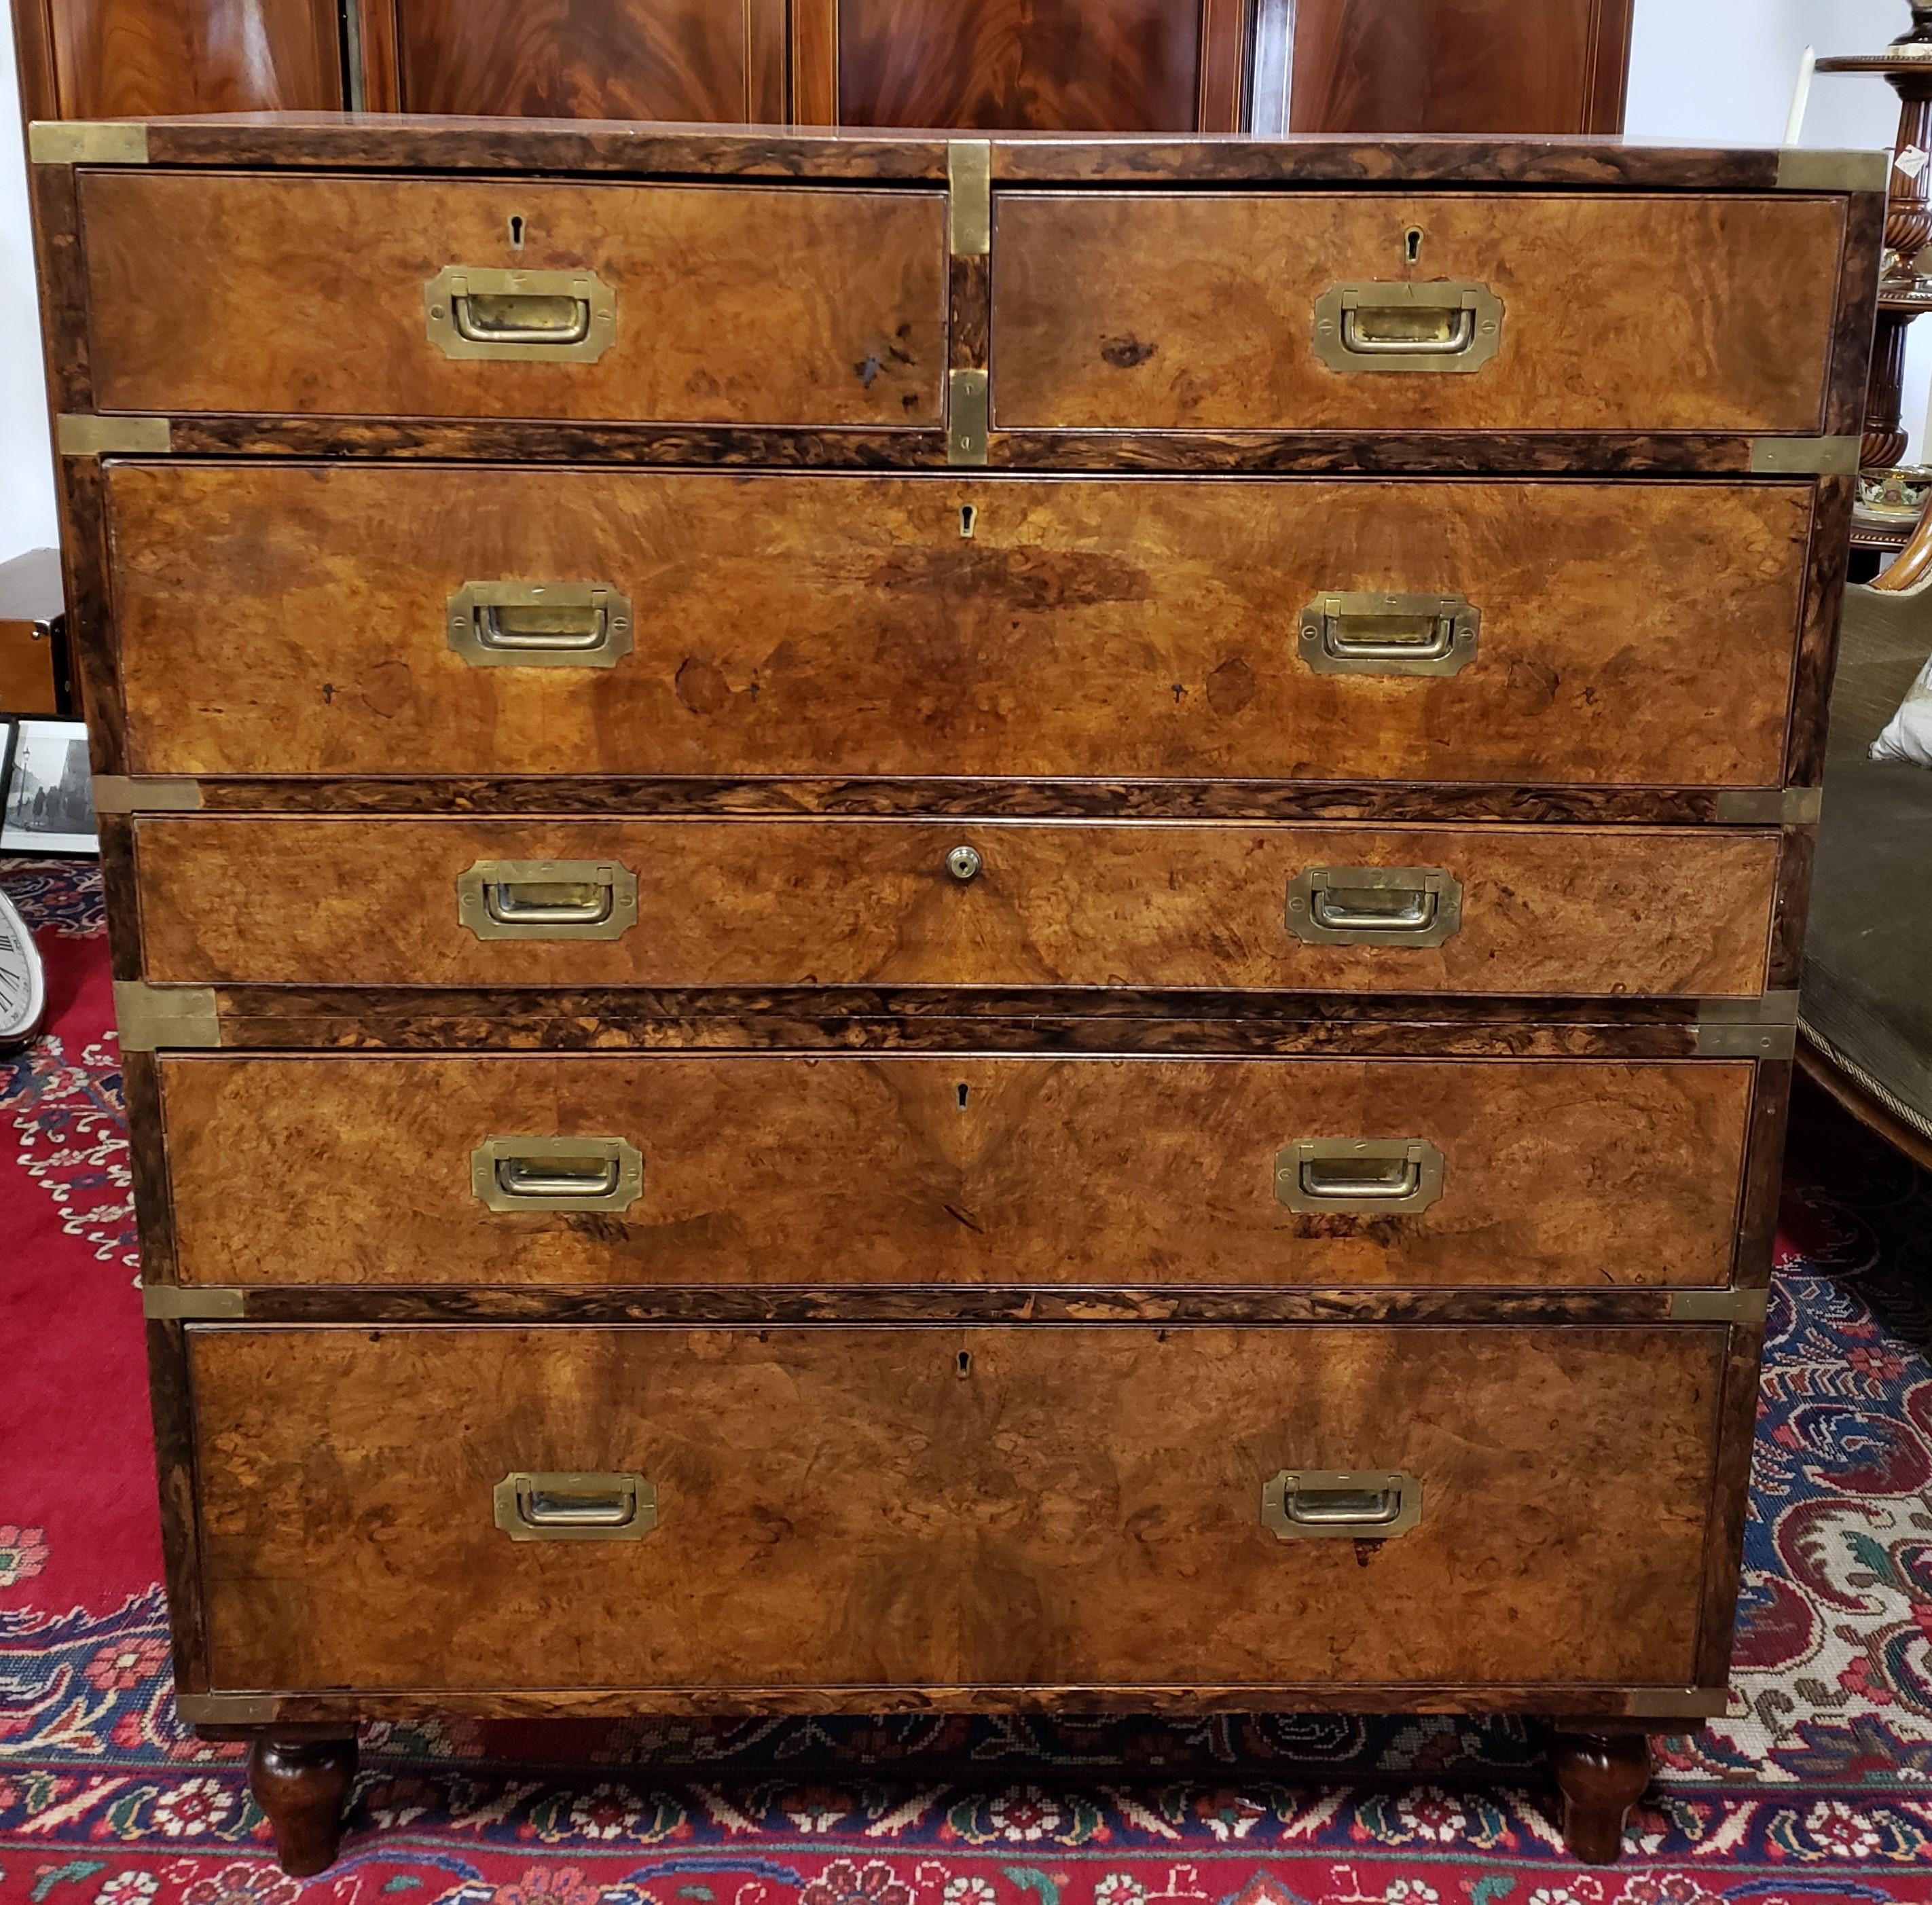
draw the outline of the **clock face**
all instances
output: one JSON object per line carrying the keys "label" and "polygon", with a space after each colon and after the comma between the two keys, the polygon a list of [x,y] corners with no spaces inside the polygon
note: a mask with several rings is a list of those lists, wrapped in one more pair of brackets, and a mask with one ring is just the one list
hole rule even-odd
{"label": "clock face", "polygon": [[20,914],[4,892],[0,892],[0,1050],[23,1044],[34,1036],[44,1016],[45,1000],[44,974],[39,953]]}

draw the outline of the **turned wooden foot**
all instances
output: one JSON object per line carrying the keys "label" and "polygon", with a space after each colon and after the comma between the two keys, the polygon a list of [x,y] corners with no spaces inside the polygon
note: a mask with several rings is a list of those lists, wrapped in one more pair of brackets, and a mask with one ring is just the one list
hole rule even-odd
{"label": "turned wooden foot", "polygon": [[250,1749],[248,1774],[250,1790],[273,1828],[279,1864],[289,1875],[304,1878],[322,1872],[334,1862],[340,1844],[344,1810],[356,1767],[357,1747],[355,1738],[310,1738],[270,1735],[256,1738]]}
{"label": "turned wooden foot", "polygon": [[1578,1728],[1558,1731],[1551,1750],[1554,1775],[1562,1798],[1562,1828],[1568,1850],[1580,1862],[1598,1865],[1613,1863],[1621,1854],[1624,1826],[1629,1810],[1641,1796],[1650,1779],[1652,1762],[1648,1738],[1642,1732],[1595,1732]]}

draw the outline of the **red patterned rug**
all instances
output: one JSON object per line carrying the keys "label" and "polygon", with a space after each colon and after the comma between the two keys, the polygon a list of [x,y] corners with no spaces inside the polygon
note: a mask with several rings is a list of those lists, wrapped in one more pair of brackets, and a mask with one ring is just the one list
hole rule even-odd
{"label": "red patterned rug", "polygon": [[1698,1905],[1702,1901],[1932,1901],[1932,1184],[1820,1106],[1796,1122],[1759,1435],[1732,1713],[1702,1734],[1671,1742],[1622,1867],[1587,1873],[1564,1857],[1542,1786],[1539,1739],[1520,1724],[1286,1718],[1178,1723],[965,1719],[370,1728],[341,1862],[304,1886],[276,1870],[233,1750],[194,1742],[172,1714],[147,1430],[135,1250],[98,889],[91,866],[13,862],[0,870],[47,956],[52,1015],[41,1042],[0,1071],[0,1901],[11,1905]]}

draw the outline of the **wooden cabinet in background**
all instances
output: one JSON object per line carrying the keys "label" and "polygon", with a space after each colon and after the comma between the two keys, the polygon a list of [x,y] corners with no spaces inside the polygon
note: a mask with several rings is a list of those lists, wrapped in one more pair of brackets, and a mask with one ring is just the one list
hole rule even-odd
{"label": "wooden cabinet in background", "polygon": [[628,118],[674,122],[782,122],[786,116],[785,0],[362,0],[358,23],[365,94],[370,107],[432,113]]}
{"label": "wooden cabinet in background", "polygon": [[173,113],[338,110],[345,101],[340,27],[332,0],[14,0],[22,99],[28,118],[98,118]]}
{"label": "wooden cabinet in background", "polygon": [[[1288,98],[1288,125],[1298,132],[1591,134],[1622,130],[1633,0],[1263,0],[1262,16],[1286,13],[1293,45],[1284,89]],[[1279,130],[1258,73],[1255,118],[1257,130]]]}
{"label": "wooden cabinet in background", "polygon": [[14,0],[27,117],[74,118],[241,110],[364,109],[440,114],[1111,132],[1611,132],[1621,129],[1632,0]]}
{"label": "wooden cabinet in background", "polygon": [[836,8],[837,87],[836,123],[902,127],[1047,128],[1116,131],[1190,131],[1238,128],[1246,8],[1241,0],[841,0]]}

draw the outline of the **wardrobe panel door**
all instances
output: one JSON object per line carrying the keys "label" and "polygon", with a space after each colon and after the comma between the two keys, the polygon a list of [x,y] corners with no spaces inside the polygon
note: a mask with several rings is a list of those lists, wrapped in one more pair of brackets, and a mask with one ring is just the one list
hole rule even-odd
{"label": "wardrobe panel door", "polygon": [[1264,4],[1263,14],[1287,13],[1292,20],[1293,49],[1290,126],[1295,133],[1617,133],[1622,127],[1632,0],[1300,0],[1290,10]]}
{"label": "wardrobe panel door", "polygon": [[344,104],[337,10],[332,0],[60,0],[49,10],[59,116],[80,118],[244,111],[338,110]]}
{"label": "wardrobe panel door", "polygon": [[845,125],[1112,131],[1192,131],[1196,129],[1206,0],[842,0],[838,9],[838,120]]}
{"label": "wardrobe panel door", "polygon": [[732,5],[717,0],[395,0],[402,110],[416,112],[735,122],[781,114],[750,95],[752,21],[760,11],[760,0]]}

